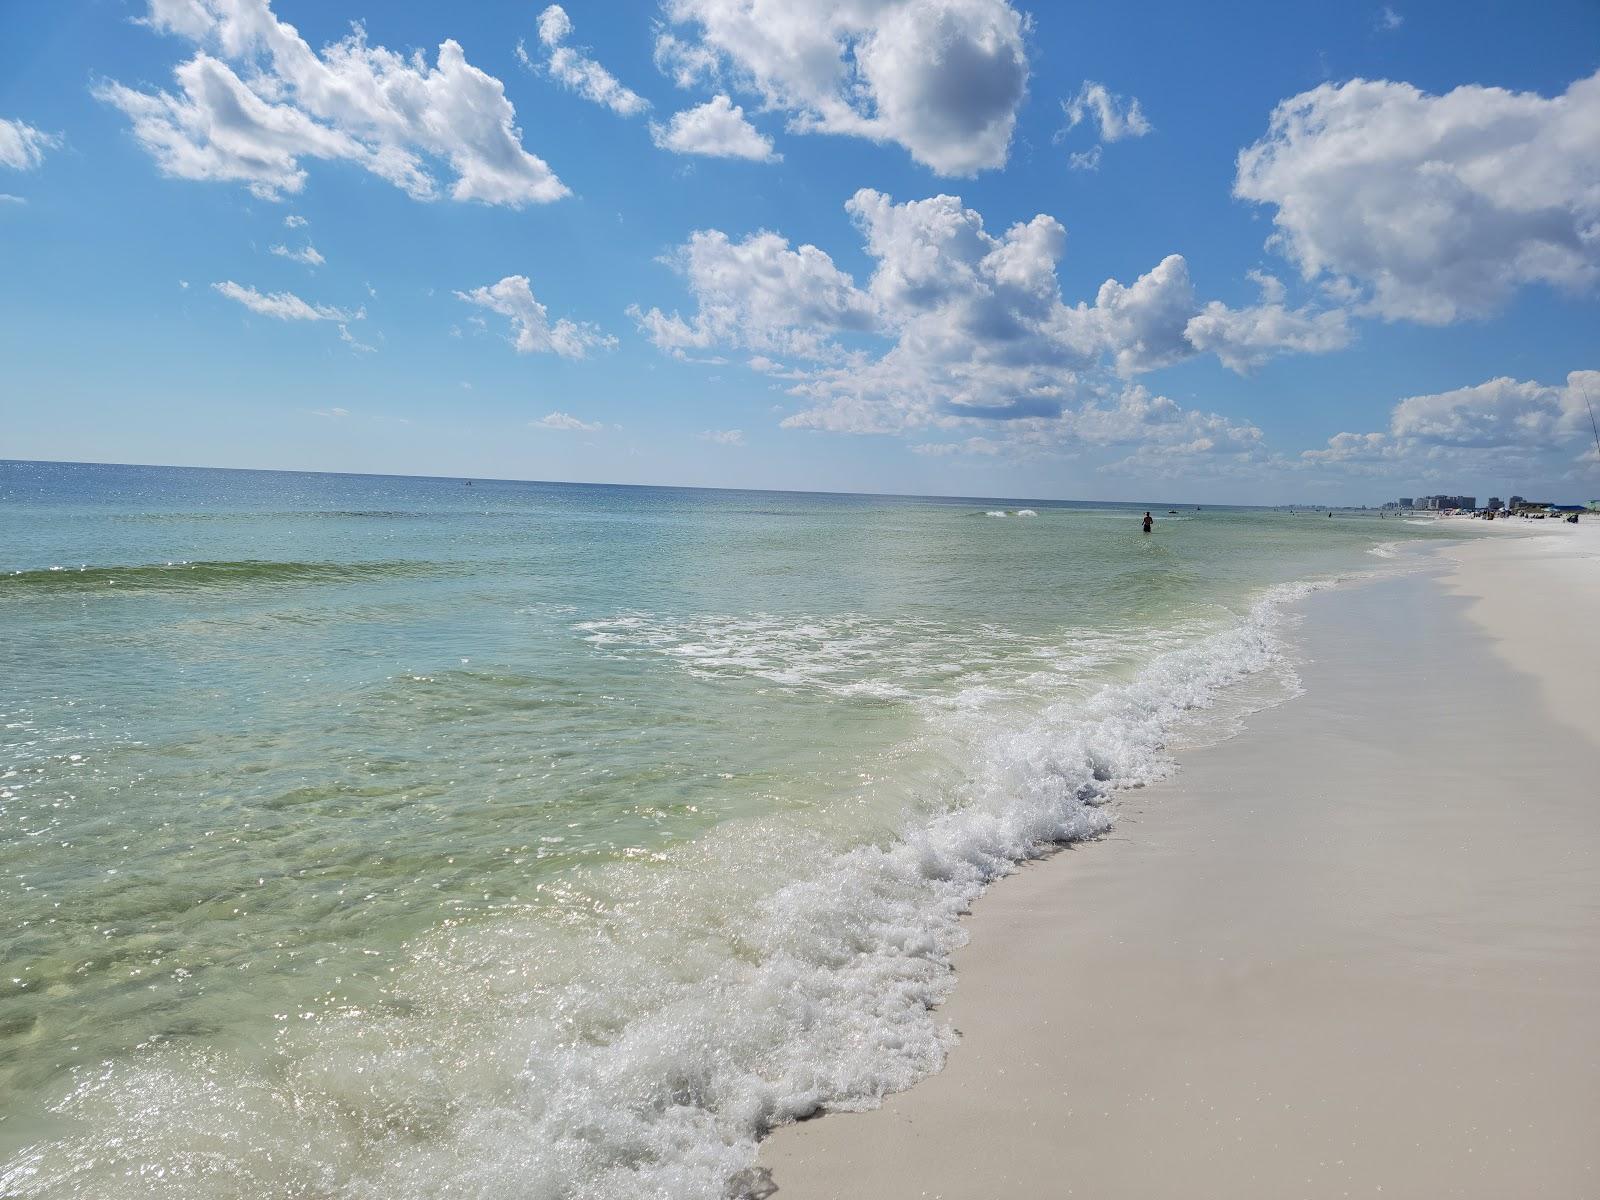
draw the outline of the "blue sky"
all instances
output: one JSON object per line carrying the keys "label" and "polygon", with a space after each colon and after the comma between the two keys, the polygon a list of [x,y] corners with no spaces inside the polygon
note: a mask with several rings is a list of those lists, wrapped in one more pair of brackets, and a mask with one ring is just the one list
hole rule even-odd
{"label": "blue sky", "polygon": [[1191,4],[1048,5],[1011,0],[685,0],[544,4],[265,0],[88,0],[4,8],[0,33],[0,456],[657,483],[1032,496],[1360,503],[1440,490],[1589,499],[1600,487],[1584,392],[1600,397],[1600,10],[1594,3],[1230,6],[1225,18]]}

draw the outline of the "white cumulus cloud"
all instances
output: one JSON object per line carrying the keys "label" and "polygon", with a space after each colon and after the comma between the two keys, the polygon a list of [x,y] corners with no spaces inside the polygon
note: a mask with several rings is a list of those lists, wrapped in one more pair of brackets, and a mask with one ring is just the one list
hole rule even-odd
{"label": "white cumulus cloud", "polygon": [[1076,311],[1082,324],[1094,327],[1114,356],[1117,371],[1124,376],[1167,366],[1192,356],[1195,350],[1186,335],[1190,319],[1198,308],[1185,257],[1174,253],[1128,286],[1114,279],[1107,280],[1098,291],[1093,309],[1080,305]]}
{"label": "white cumulus cloud", "polygon": [[671,259],[683,273],[699,305],[691,319],[657,310],[631,311],[649,337],[661,349],[678,354],[719,345],[766,354],[791,354],[813,360],[838,356],[833,337],[840,330],[870,331],[875,320],[870,300],[824,251],[809,245],[793,251],[787,240],[775,233],[758,233],[735,243],[722,231],[699,231]]}
{"label": "white cumulus cloud", "polygon": [[792,131],[856,136],[902,145],[917,161],[944,175],[965,176],[1004,165],[1028,75],[1022,15],[1004,0],[674,0],[662,5],[670,26],[657,35],[657,62],[683,86],[719,78],[760,99],[763,108],[788,112]]}
{"label": "white cumulus cloud", "polygon": [[710,430],[704,431],[698,435],[700,439],[714,444],[726,446],[742,446],[744,442],[744,433],[736,428],[728,430]]}
{"label": "white cumulus cloud", "polygon": [[1600,72],[1576,82],[1555,98],[1470,84],[1436,96],[1402,82],[1356,80],[1317,87],[1278,104],[1265,136],[1239,154],[1235,195],[1274,207],[1274,246],[1298,266],[1306,280],[1322,279],[1336,291],[1351,294],[1372,315],[1436,324],[1493,313],[1521,286],[1542,282],[1580,293],[1600,280],[1600,78]]}
{"label": "white cumulus cloud", "polygon": [[510,318],[513,335],[512,340],[517,353],[552,353],[569,359],[583,359],[591,349],[615,347],[616,339],[587,323],[577,323],[565,318],[550,323],[547,307],[534,297],[528,276],[515,275],[505,277],[495,283],[466,292],[456,291],[458,298]]}
{"label": "white cumulus cloud", "polygon": [[0,118],[0,166],[21,170],[32,170],[41,164],[46,151],[61,144],[59,137],[45,132],[19,120]]}
{"label": "white cumulus cloud", "polygon": [[559,5],[552,4],[541,12],[538,19],[538,36],[547,53],[546,69],[553,79],[590,100],[624,116],[635,116],[649,108],[648,101],[620,83],[612,73],[581,51],[566,44],[574,29],[567,12]]}
{"label": "white cumulus cloud", "polygon": [[1513,471],[1526,471],[1539,462],[1570,468],[1575,463],[1588,464],[1593,456],[1593,437],[1586,398],[1600,399],[1600,370],[1570,372],[1563,384],[1551,385],[1502,377],[1458,389],[1403,398],[1392,407],[1388,430],[1364,433],[1342,432],[1329,439],[1325,447],[1303,452],[1302,459],[1308,464],[1419,479],[1437,477],[1450,471],[1476,470],[1502,477]]}
{"label": "white cumulus cloud", "polygon": [[766,162],[780,160],[782,155],[775,153],[771,139],[760,133],[746,118],[742,107],[733,104],[727,95],[719,94],[705,104],[675,114],[668,125],[651,124],[652,137],[658,147],[682,154],[738,158]]}
{"label": "white cumulus cloud", "polygon": [[271,11],[269,0],[150,0],[148,26],[190,39],[203,47],[174,71],[177,91],[143,92],[107,80],[94,93],[123,111],[132,122],[134,136],[155,158],[162,171],[178,178],[243,182],[264,199],[298,192],[305,186],[304,158],[353,162],[422,200],[441,195],[440,169],[454,176],[446,191],[452,199],[515,207],[558,200],[569,192],[545,162],[524,148],[513,108],[500,81],[468,63],[459,43],[444,40],[431,68],[420,51],[406,56],[368,43],[363,27],[317,52]]}
{"label": "white cumulus cloud", "polygon": [[1409,397],[1399,402],[1392,411],[1390,433],[1396,438],[1412,438],[1432,443],[1485,448],[1545,445],[1557,440],[1576,438],[1589,433],[1582,387],[1600,395],[1600,372],[1572,372],[1564,386],[1556,387],[1502,377],[1474,386],[1438,394]]}
{"label": "white cumulus cloud", "polygon": [[1244,375],[1258,368],[1279,353],[1322,353],[1344,348],[1351,339],[1347,313],[1342,309],[1314,310],[1309,307],[1291,309],[1280,302],[1268,302],[1235,310],[1217,301],[1212,301],[1186,323],[1185,338],[1197,351],[1214,353],[1226,367]]}
{"label": "white cumulus cloud", "polygon": [[[741,352],[751,368],[783,383],[803,407],[785,420],[787,426],[854,432],[897,432],[999,422],[1020,431],[1031,421],[1059,422],[1088,396],[1117,380],[1194,357],[1203,350],[1189,334],[1192,323],[1202,342],[1237,368],[1253,367],[1275,350],[1329,350],[1342,343],[1343,319],[1267,303],[1241,311],[1199,304],[1182,255],[1172,255],[1130,284],[1108,279],[1091,303],[1066,304],[1056,271],[1066,247],[1066,230],[1045,213],[996,234],[987,230],[980,214],[948,194],[900,204],[882,193],[863,188],[847,203],[874,269],[859,282],[816,245],[793,246],[777,232],[763,231],[735,240],[718,230],[698,231],[669,260],[682,274],[696,305],[691,313],[630,308],[642,332],[663,351],[681,357]],[[1236,447],[1240,439],[1210,430],[1189,431],[1164,445]]]}

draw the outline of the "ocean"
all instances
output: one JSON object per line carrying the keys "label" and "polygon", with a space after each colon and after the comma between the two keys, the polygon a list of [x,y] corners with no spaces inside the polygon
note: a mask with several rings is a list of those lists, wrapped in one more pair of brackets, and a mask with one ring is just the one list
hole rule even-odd
{"label": "ocean", "polygon": [[1243,712],[1294,693],[1295,677],[1278,635],[1304,590],[1407,563],[1406,544],[1450,536],[1445,526],[1243,509],[781,493],[92,465],[0,462],[0,1194],[9,1197],[713,1198],[738,1193],[764,1129],[817,1111],[865,1107],[937,1069],[955,1038],[938,1017],[965,906],[1017,862],[1109,828],[1118,792],[1165,776],[1174,745],[1228,734]]}

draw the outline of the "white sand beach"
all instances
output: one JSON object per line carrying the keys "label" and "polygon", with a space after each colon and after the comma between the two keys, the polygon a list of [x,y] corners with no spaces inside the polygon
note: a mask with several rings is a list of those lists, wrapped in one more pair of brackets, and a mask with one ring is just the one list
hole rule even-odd
{"label": "white sand beach", "polygon": [[1290,639],[1302,661],[1303,696],[1250,717],[1235,739],[1183,753],[1174,779],[1121,799],[1118,826],[1107,839],[1065,851],[1000,882],[976,905],[945,1017],[962,1035],[944,1070],[866,1114],[832,1114],[776,1131],[761,1159],[783,1200],[843,1197],[1406,1197],[1585,1198],[1600,1192],[1600,710],[1600,524],[1508,530],[1445,548],[1419,573],[1311,596]]}

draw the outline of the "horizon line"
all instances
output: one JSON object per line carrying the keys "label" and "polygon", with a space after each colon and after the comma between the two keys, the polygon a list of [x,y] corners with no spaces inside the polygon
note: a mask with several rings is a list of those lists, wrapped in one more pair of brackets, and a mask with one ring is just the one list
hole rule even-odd
{"label": "horizon line", "polygon": [[1205,508],[1255,509],[1302,508],[1325,510],[1372,508],[1368,505],[1303,503],[1253,504],[1162,500],[1099,500],[950,493],[911,493],[810,489],[735,487],[681,484],[626,483],[596,480],[527,479],[492,476],[440,475],[387,472],[311,470],[296,468],[239,467],[174,463],[133,463],[108,461],[0,458],[0,464],[137,468],[135,469],[221,471],[264,474],[299,474],[354,478],[428,480],[582,487],[602,487],[805,496],[822,496],[895,499],[987,501],[1027,504],[1061,504]]}

